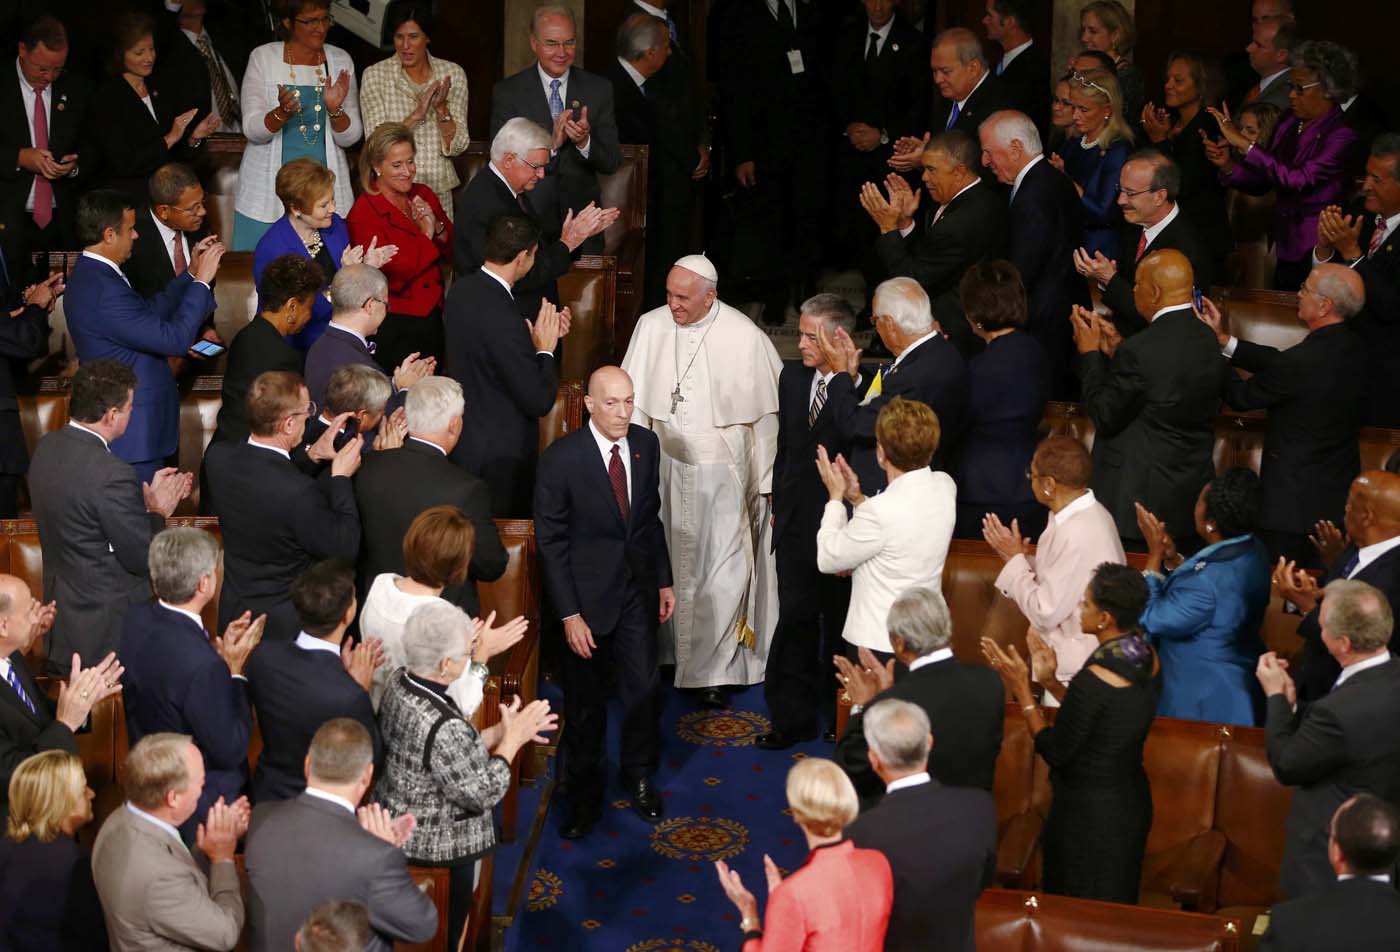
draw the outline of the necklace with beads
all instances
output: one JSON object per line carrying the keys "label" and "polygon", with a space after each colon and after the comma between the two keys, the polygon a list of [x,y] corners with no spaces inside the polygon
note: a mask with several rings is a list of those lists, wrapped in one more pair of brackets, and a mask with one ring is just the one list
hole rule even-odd
{"label": "necklace with beads", "polygon": [[[298,112],[299,122],[298,129],[305,143],[309,146],[315,146],[320,140],[322,125],[323,101],[323,90],[329,83],[329,72],[328,65],[322,56],[322,62],[311,64],[316,76],[314,88],[316,100],[313,106],[313,115],[312,134],[308,136],[305,108]],[[297,77],[294,64],[287,63],[292,87],[297,87]],[[321,72],[323,65],[326,69],[324,76]]]}

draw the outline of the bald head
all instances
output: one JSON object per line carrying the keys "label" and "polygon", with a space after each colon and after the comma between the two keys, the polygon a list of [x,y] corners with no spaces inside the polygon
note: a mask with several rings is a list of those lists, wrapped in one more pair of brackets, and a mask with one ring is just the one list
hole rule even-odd
{"label": "bald head", "polygon": [[1369,470],[1360,474],[1353,482],[1347,499],[1344,519],[1347,532],[1353,542],[1360,547],[1384,541],[1400,534],[1400,475],[1381,470]]}
{"label": "bald head", "polygon": [[1184,254],[1174,249],[1163,249],[1149,254],[1139,263],[1136,273],[1134,292],[1134,301],[1140,315],[1147,319],[1163,309],[1191,303],[1194,274],[1190,263]]}
{"label": "bald head", "polygon": [[0,574],[0,657],[7,657],[14,652],[23,653],[28,650],[35,631],[29,615],[35,603],[27,583],[21,578],[7,574]]}
{"label": "bald head", "polygon": [[1337,264],[1318,264],[1313,267],[1303,285],[1304,293],[1299,295],[1299,317],[1311,330],[1343,321],[1360,312],[1365,302],[1365,287],[1361,276],[1353,269]]}
{"label": "bald head", "polygon": [[610,365],[598,368],[590,375],[585,403],[592,425],[610,441],[617,442],[627,436],[634,405],[634,387],[630,376],[619,367]]}

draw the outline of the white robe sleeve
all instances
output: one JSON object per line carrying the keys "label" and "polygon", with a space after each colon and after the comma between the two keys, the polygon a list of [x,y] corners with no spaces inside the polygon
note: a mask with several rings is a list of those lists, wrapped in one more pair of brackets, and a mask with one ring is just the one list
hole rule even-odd
{"label": "white robe sleeve", "polygon": [[817,558],[819,571],[828,574],[854,570],[878,554],[883,549],[885,533],[878,517],[864,504],[855,509],[853,517],[847,522],[844,502],[829,499],[824,509],[817,537]]}

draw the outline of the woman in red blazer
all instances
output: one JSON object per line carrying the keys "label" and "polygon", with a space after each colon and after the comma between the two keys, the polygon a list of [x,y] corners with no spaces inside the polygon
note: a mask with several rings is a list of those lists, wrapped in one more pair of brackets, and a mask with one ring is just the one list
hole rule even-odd
{"label": "woman in red blazer", "polygon": [[372,244],[397,246],[397,253],[382,268],[389,286],[388,314],[376,336],[376,359],[389,375],[411,353],[443,359],[442,305],[444,298],[442,264],[450,259],[454,229],[433,190],[416,182],[415,146],[411,131],[401,123],[383,123],[368,136],[360,158],[361,192],[346,220],[352,242],[369,248]]}
{"label": "woman in red blazer", "polygon": [[786,796],[796,822],[804,834],[811,851],[805,864],[783,880],[769,855],[764,857],[768,894],[766,929],[758,917],[757,900],[725,862],[717,861],[716,866],[722,887],[741,914],[740,928],[745,938],[742,952],[882,952],[893,899],[892,871],[883,853],[857,847],[843,836],[843,830],[858,814],[858,798],[849,777],[832,761],[809,757],[798,762],[787,775]]}

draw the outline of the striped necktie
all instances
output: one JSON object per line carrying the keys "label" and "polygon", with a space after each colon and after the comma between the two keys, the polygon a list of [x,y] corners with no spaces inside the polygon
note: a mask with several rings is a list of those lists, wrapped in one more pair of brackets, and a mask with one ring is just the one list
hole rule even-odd
{"label": "striped necktie", "polygon": [[813,427],[823,408],[827,399],[827,383],[825,379],[818,380],[817,388],[809,409],[809,428]]}
{"label": "striped necktie", "polygon": [[20,699],[25,705],[32,715],[38,713],[37,712],[34,704],[23,688],[18,677],[14,663],[11,662],[7,678],[8,682]]}
{"label": "striped necktie", "polygon": [[1379,249],[1386,235],[1386,220],[1383,215],[1377,214],[1375,221],[1375,226],[1367,254],[1368,257],[1373,257]]}

